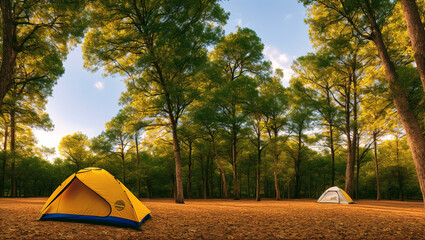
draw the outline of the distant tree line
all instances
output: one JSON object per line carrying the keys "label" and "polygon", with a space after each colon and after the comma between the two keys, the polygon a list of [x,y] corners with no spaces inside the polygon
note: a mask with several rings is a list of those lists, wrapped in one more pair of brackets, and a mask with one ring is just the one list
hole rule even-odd
{"label": "distant tree line", "polygon": [[[306,5],[311,41],[316,51],[295,59],[292,68],[294,72],[288,87],[282,84],[283,71],[272,67],[263,54],[264,44],[253,30],[239,27],[234,33],[225,34],[222,28],[229,16],[216,1],[107,1],[77,2],[66,7],[59,0],[46,9],[22,2],[10,1],[15,8],[23,8],[22,13],[7,12],[8,6],[2,3],[2,14],[10,16],[18,33],[10,46],[28,46],[28,50],[16,52],[6,94],[2,102],[2,175],[0,194],[7,196],[47,196],[69,175],[80,169],[91,166],[102,167],[117,177],[139,197],[174,197],[177,203],[183,203],[185,198],[266,198],[316,198],[328,187],[335,185],[343,187],[352,198],[422,199],[424,174],[421,142],[424,116],[421,55],[420,44],[412,39],[410,20],[406,22],[404,17],[416,13],[422,24],[424,3],[412,1],[301,1]],[[61,157],[49,162],[54,150],[36,147],[31,128],[50,129],[54,127],[44,109],[53,86],[64,71],[62,63],[71,45],[84,39],[83,46],[85,66],[93,71],[102,68],[106,74],[120,75],[127,86],[120,99],[122,109],[105,126],[105,131],[91,139],[81,131],[63,137],[58,147]],[[56,9],[58,16],[50,15],[46,19],[34,20],[40,11]],[[8,37],[7,26],[3,20],[3,47]],[[8,59],[4,49],[2,59]],[[55,36],[62,27],[64,32]]]}

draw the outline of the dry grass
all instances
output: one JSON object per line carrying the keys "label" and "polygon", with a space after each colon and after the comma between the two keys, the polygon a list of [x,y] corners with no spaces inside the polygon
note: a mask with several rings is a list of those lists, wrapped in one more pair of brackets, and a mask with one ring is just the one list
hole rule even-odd
{"label": "dry grass", "polygon": [[171,200],[143,200],[144,204],[152,211],[152,217],[142,224],[142,231],[117,227],[82,223],[47,221],[36,221],[38,213],[47,198],[0,198],[0,239],[425,239],[425,210],[422,202],[379,201],[362,200],[353,205],[318,204],[311,200],[288,200],[278,201],[268,200],[257,202],[250,200],[187,200],[185,205],[176,204]]}

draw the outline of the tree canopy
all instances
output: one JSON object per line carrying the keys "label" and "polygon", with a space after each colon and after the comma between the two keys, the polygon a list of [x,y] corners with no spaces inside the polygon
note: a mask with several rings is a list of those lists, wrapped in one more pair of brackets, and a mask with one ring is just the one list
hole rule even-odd
{"label": "tree canopy", "polygon": [[[2,1],[0,90],[1,108],[0,130],[2,167],[0,190],[2,196],[33,196],[48,195],[64,176],[82,168],[95,166],[107,169],[140,197],[173,197],[177,203],[184,203],[184,198],[254,198],[258,201],[264,198],[316,198],[327,188],[335,185],[343,187],[352,198],[403,199],[423,199],[425,195],[425,162],[424,54],[423,1],[331,0],[300,0],[306,8],[306,20],[314,51],[295,59],[292,65],[293,73],[288,84],[283,81],[283,70],[274,68],[265,56],[265,45],[257,32],[247,27],[240,27],[228,34],[222,29],[229,17],[218,0],[186,1],[161,0],[157,1],[59,1]],[[45,108],[54,86],[64,71],[63,62],[70,49],[82,40],[84,67],[92,71],[102,70],[105,76],[113,75],[124,82],[125,88],[119,101],[121,108],[105,125],[103,132],[93,137],[78,131],[63,137],[58,147],[60,155],[50,159],[54,149],[37,147],[32,128],[51,130],[54,126]],[[21,183],[27,177],[40,185],[35,188]]]}

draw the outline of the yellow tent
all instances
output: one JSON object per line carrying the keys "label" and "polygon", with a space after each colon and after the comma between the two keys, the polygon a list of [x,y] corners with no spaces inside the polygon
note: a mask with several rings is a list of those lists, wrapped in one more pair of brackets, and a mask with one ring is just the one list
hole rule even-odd
{"label": "yellow tent", "polygon": [[141,224],[151,213],[123,184],[108,172],[100,168],[85,168],[67,178],[53,193],[49,198],[40,212],[40,220],[67,220],[86,221],[100,223],[112,224],[127,227],[139,228]]}

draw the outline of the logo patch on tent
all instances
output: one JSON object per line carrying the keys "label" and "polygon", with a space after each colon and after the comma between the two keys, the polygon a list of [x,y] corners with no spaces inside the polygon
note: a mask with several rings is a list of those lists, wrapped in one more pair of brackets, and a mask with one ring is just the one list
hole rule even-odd
{"label": "logo patch on tent", "polygon": [[117,200],[114,205],[115,207],[118,211],[122,211],[125,207],[125,203],[121,200]]}

